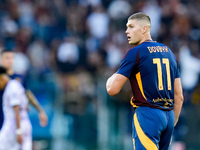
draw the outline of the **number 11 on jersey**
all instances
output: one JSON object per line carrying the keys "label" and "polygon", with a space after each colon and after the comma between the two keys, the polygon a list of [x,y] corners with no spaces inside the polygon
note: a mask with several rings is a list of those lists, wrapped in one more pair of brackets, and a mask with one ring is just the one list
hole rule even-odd
{"label": "number 11 on jersey", "polygon": [[[156,64],[157,66],[158,81],[158,84],[159,90],[163,90],[163,83],[162,72],[161,59],[159,58],[154,58],[153,60],[153,64]],[[170,70],[169,59],[166,58],[162,58],[162,63],[166,65],[167,80],[167,82],[168,90],[171,90],[171,83]]]}

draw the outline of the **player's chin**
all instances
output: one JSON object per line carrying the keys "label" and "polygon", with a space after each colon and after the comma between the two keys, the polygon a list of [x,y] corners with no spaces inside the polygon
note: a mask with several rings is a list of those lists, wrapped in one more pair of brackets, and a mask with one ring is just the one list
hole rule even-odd
{"label": "player's chin", "polygon": [[134,45],[135,43],[131,41],[127,41],[129,42],[129,45]]}
{"label": "player's chin", "polygon": [[139,45],[139,41],[131,41],[130,39],[129,44],[130,45]]}

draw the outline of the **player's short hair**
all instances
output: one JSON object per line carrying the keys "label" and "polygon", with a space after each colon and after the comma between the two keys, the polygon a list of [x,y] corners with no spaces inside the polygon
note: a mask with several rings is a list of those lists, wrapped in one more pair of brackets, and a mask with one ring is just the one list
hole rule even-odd
{"label": "player's short hair", "polygon": [[9,52],[14,53],[13,50],[7,49],[3,49],[1,52],[1,56],[5,53]]}
{"label": "player's short hair", "polygon": [[5,74],[7,74],[7,72],[6,68],[5,68],[1,66],[0,67],[0,75]]}
{"label": "player's short hair", "polygon": [[151,19],[150,18],[147,14],[140,12],[133,14],[127,19],[130,20],[134,20],[145,21],[149,24],[149,28],[151,28]]}
{"label": "player's short hair", "polygon": [[145,20],[149,22],[151,22],[151,19],[150,18],[147,14],[140,12],[133,14],[127,19],[130,20],[135,20],[133,19],[140,20]]}

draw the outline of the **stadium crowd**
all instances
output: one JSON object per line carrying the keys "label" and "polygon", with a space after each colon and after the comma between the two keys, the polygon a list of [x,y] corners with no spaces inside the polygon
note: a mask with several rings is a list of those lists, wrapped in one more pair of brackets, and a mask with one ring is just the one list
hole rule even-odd
{"label": "stadium crowd", "polygon": [[0,0],[0,49],[6,48],[11,49],[16,52],[16,58],[14,68],[17,73],[25,75],[27,87],[31,89],[38,99],[49,117],[49,124],[46,128],[42,128],[37,125],[36,111],[30,109],[30,116],[33,126],[34,150],[45,150],[49,149],[62,150],[67,148],[71,150],[104,150],[106,149],[127,150],[132,148],[131,137],[131,132],[132,110],[129,101],[131,97],[129,86],[125,87],[121,92],[119,96],[111,98],[107,94],[105,88],[106,79],[116,70],[125,51],[131,47],[128,44],[125,32],[127,19],[130,14],[141,11],[149,15],[152,22],[152,30],[151,34],[153,39],[169,46],[176,56],[180,69],[185,100],[180,120],[175,130],[172,147],[171,149],[182,150],[191,148],[196,149],[200,149],[200,131],[198,125],[200,121],[200,111],[199,113],[200,102],[200,0]]}

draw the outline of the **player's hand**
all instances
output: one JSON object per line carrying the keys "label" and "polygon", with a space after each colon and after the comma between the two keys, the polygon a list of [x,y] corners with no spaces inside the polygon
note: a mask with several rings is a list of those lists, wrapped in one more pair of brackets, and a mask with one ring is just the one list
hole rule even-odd
{"label": "player's hand", "polygon": [[18,135],[17,136],[17,142],[20,144],[22,144],[23,140],[22,135],[20,134]]}
{"label": "player's hand", "polygon": [[48,118],[45,112],[43,111],[42,110],[39,114],[40,125],[43,127],[45,127],[48,123]]}

